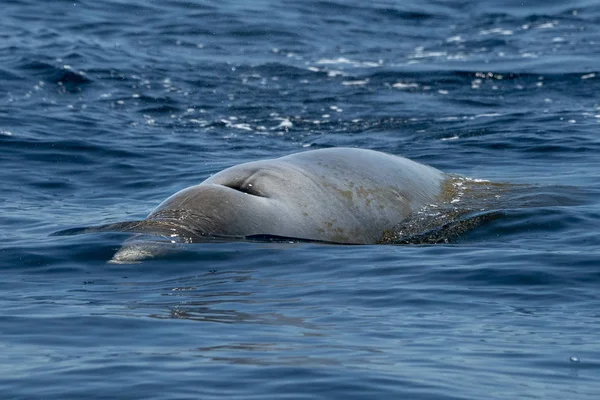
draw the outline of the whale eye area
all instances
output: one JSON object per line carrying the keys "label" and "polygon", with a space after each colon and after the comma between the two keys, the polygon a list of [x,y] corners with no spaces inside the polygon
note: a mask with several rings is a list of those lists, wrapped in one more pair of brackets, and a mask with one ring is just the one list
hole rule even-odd
{"label": "whale eye area", "polygon": [[227,183],[222,185],[234,190],[238,191],[242,193],[259,197],[267,197],[263,193],[258,190],[253,184],[246,181],[241,181],[239,182],[233,182]]}

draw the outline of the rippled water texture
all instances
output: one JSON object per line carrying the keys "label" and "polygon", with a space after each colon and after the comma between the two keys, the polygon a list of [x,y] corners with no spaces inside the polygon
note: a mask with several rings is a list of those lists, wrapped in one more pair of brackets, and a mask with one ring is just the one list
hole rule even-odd
{"label": "rippled water texture", "polygon": [[[403,1],[116,1],[57,1],[3,0],[0,18],[0,309],[0,397],[14,399],[352,398],[465,399],[598,399],[600,394],[600,241],[599,236],[600,6],[594,1]],[[500,195],[491,215],[448,241],[425,240],[399,245],[346,246],[312,243],[217,242],[184,244],[173,252],[132,265],[106,264],[130,235],[108,231],[76,236],[49,236],[56,230],[143,219],[166,197],[239,163],[332,146],[362,147],[404,156],[454,174],[506,184],[515,189]]]}

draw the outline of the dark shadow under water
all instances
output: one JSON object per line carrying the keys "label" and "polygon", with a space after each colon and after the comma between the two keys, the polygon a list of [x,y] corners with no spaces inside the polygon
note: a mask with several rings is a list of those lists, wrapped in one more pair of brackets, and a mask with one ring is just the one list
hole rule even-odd
{"label": "dark shadow under water", "polygon": [[424,207],[399,224],[392,230],[386,231],[380,243],[385,244],[429,244],[450,243],[463,234],[474,229],[483,224],[501,218],[511,211],[529,208],[543,208],[568,207],[587,204],[593,195],[577,187],[567,186],[546,186],[526,184],[496,183],[490,181],[453,176],[446,184],[444,196],[445,201],[438,204],[432,204]]}

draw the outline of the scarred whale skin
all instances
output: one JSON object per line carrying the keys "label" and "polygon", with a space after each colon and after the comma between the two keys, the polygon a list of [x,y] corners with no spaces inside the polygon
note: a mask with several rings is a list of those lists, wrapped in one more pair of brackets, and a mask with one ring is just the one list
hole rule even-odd
{"label": "scarred whale skin", "polygon": [[180,221],[188,231],[207,236],[241,236],[268,235],[338,243],[371,244],[381,239],[383,232],[390,229],[426,204],[434,203],[440,196],[446,176],[442,171],[405,158],[371,150],[348,148],[329,148],[298,153],[274,159],[245,163],[223,170],[198,185],[181,190],[164,201],[146,219],[150,221]]}

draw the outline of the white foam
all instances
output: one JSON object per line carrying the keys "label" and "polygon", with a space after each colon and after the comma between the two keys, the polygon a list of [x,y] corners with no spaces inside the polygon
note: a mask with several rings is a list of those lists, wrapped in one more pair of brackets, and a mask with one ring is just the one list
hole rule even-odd
{"label": "white foam", "polygon": [[374,68],[383,65],[383,60],[379,60],[375,62],[371,61],[357,61],[348,59],[344,57],[339,57],[335,59],[321,59],[316,62],[316,64],[323,65],[347,65],[355,67],[363,67]]}
{"label": "white foam", "polygon": [[392,85],[393,88],[402,89],[417,88],[420,86],[416,83],[411,83],[397,82]]}
{"label": "white foam", "polygon": [[514,32],[512,30],[500,28],[494,28],[487,30],[483,30],[478,33],[481,35],[499,34],[502,35],[513,35]]}
{"label": "white foam", "polygon": [[537,27],[539,29],[549,29],[555,27],[558,23],[557,21],[553,21],[551,22],[542,24]]}
{"label": "white foam", "polygon": [[486,117],[494,117],[501,116],[504,114],[498,113],[484,113],[476,115],[475,114],[475,118]]}
{"label": "white foam", "polygon": [[441,141],[458,140],[459,138],[459,136],[455,135],[454,136],[446,138],[442,138],[440,139]]}
{"label": "white foam", "polygon": [[347,86],[355,86],[364,85],[368,84],[369,80],[367,79],[363,80],[345,81],[342,82],[342,85]]}
{"label": "white foam", "polygon": [[457,36],[453,36],[446,39],[446,42],[450,43],[455,42],[459,43],[460,42],[464,42],[464,39],[459,35],[455,35]]}
{"label": "white foam", "polygon": [[288,129],[293,127],[293,123],[288,119],[281,119],[281,121],[279,125],[273,128],[274,129],[284,129],[287,131]]}

